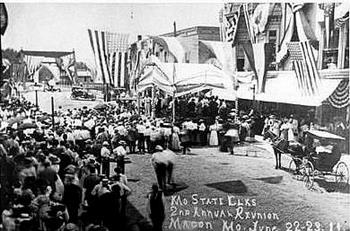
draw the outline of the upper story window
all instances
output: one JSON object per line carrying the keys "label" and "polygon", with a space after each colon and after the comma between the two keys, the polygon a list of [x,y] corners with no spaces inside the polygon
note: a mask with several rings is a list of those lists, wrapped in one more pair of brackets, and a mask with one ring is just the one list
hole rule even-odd
{"label": "upper story window", "polygon": [[276,66],[275,64],[276,58],[276,54],[277,50],[276,50],[278,39],[277,40],[278,33],[277,35],[277,30],[270,30],[267,32],[268,38],[269,49],[271,49],[272,50],[270,59],[271,63],[268,67],[268,70],[276,70]]}

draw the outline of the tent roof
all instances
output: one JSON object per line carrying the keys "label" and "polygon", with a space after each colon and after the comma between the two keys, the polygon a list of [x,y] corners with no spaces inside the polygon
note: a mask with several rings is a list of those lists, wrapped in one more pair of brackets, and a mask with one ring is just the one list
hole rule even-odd
{"label": "tent roof", "polygon": [[45,57],[58,58],[63,56],[67,56],[68,55],[73,54],[73,52],[59,51],[35,51],[25,50],[21,50],[20,52],[25,55],[30,56],[41,56]]}
{"label": "tent roof", "polygon": [[[332,94],[339,84],[343,78],[321,78],[321,85],[319,90],[320,94],[317,96],[305,96],[301,94],[297,86],[297,79],[295,75],[294,71],[282,71],[277,73],[274,77],[267,76],[266,84],[265,93],[256,94],[255,99],[259,101],[272,102],[301,105],[308,106],[318,106]],[[252,83],[241,83],[237,91],[237,97],[243,99],[252,100],[253,98]],[[320,71],[321,76],[326,74]]]}
{"label": "tent roof", "polygon": [[161,89],[169,93],[173,93],[175,85],[177,96],[178,96],[207,89],[211,89],[215,88],[220,89],[233,89],[233,83],[230,76],[228,76],[225,72],[210,64],[200,64],[178,63],[163,63],[154,58],[154,62],[147,65],[142,75],[138,84],[138,90],[141,91],[155,84]]}

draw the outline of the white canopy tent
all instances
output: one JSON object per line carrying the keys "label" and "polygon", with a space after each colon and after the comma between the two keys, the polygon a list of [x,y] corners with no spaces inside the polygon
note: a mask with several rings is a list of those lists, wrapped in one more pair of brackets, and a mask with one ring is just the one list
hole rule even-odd
{"label": "white canopy tent", "polygon": [[176,97],[209,89],[217,89],[227,95],[232,95],[232,101],[236,99],[236,96],[233,89],[233,83],[232,78],[223,71],[211,64],[200,64],[178,63],[161,63],[156,57],[152,57],[148,63],[143,69],[143,73],[139,79],[137,87],[138,92],[144,91],[145,89],[154,85],[160,89],[170,94],[175,94]]}

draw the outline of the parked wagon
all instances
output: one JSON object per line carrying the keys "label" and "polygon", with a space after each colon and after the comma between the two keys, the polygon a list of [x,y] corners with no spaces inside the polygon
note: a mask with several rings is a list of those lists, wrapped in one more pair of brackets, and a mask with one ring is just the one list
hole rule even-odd
{"label": "parked wagon", "polygon": [[345,140],[344,138],[325,131],[311,130],[307,132],[305,139],[305,144],[303,152],[290,153],[292,158],[289,164],[289,169],[291,173],[302,179],[305,185],[308,189],[312,189],[315,178],[324,178],[327,176],[333,176],[336,183],[338,183],[339,187],[347,186],[349,183],[349,169],[346,163],[340,160],[341,158],[341,153],[339,147],[339,143]]}

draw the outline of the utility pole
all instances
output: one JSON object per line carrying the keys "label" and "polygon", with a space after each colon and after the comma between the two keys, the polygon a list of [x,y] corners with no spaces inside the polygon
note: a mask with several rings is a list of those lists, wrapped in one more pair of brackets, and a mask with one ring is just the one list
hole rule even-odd
{"label": "utility pole", "polygon": [[[76,83],[77,75],[77,69],[76,60],[75,51],[73,47],[73,53],[74,67],[74,76],[72,80],[74,84]],[[68,71],[69,73],[69,70]]]}
{"label": "utility pole", "polygon": [[54,131],[54,122],[55,124],[54,117],[54,98],[55,97],[51,96],[51,103],[52,117],[52,127]]}
{"label": "utility pole", "polygon": [[[172,107],[173,116],[172,121],[173,125],[175,122],[176,111],[175,102],[176,102],[175,97],[175,90],[176,92],[175,83],[175,74],[176,70],[175,68],[175,64],[174,62],[173,75],[173,92]],[[174,37],[176,37],[176,23],[174,20]]]}

